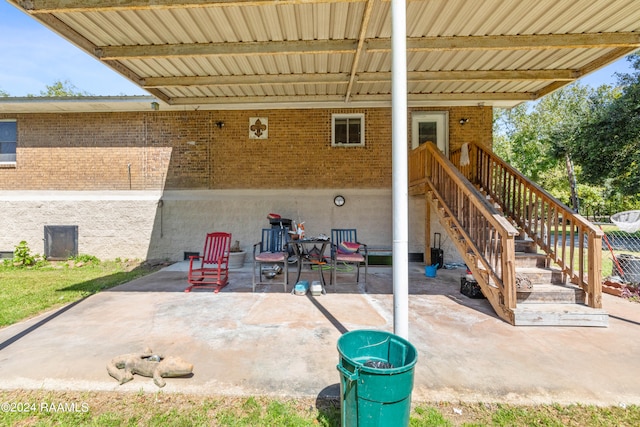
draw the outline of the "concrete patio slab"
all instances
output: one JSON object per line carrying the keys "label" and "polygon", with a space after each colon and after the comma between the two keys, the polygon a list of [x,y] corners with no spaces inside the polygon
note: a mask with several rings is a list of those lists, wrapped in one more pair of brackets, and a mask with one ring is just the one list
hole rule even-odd
{"label": "concrete patio slab", "polygon": [[[251,267],[231,271],[230,284],[217,295],[208,290],[186,293],[186,264],[177,263],[159,272],[91,296],[75,304],[0,330],[0,389],[37,389],[150,392],[159,390],[150,378],[139,377],[121,386],[106,373],[106,362],[118,355],[140,351],[147,347],[165,355],[179,356],[195,365],[192,377],[167,379],[163,392],[173,392],[220,395],[252,395],[318,397],[338,397],[339,389],[337,340],[343,332],[359,329],[377,329],[393,332],[392,270],[388,267],[370,267],[366,294],[363,285],[340,286],[336,293],[331,286],[323,296],[297,296],[283,292],[281,286],[261,286],[251,293]],[[436,278],[426,278],[422,264],[410,264],[409,339],[419,352],[414,377],[413,401],[470,401],[524,403],[640,404],[640,376],[633,367],[640,355],[640,305],[604,294],[604,307],[610,315],[609,328],[543,327],[512,327],[496,317],[486,300],[471,300],[458,292],[463,268],[438,270]],[[303,272],[303,279],[316,280],[319,272]]]}

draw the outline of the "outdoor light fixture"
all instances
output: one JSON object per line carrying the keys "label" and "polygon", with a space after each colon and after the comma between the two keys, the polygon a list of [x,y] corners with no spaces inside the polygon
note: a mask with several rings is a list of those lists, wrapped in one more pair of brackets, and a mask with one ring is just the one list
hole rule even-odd
{"label": "outdoor light fixture", "polygon": [[221,128],[224,127],[225,124],[224,121],[218,121],[217,123],[216,121],[216,125],[219,129],[223,129]]}
{"label": "outdoor light fixture", "polygon": [[466,124],[469,120],[469,118],[461,118],[459,121],[460,124],[462,125]]}
{"label": "outdoor light fixture", "polygon": [[151,109],[155,111],[158,111],[159,109],[159,103],[154,101],[155,102],[151,102]]}

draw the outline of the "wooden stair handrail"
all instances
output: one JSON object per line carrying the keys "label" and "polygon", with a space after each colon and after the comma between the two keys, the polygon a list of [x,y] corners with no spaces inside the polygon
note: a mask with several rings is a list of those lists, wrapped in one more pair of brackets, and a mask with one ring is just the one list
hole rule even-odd
{"label": "wooden stair handrail", "polygon": [[513,324],[516,305],[515,260],[515,250],[514,239],[519,232],[466,178],[440,151],[433,143],[424,143],[410,153],[410,187],[417,189],[414,193],[430,193],[443,222],[457,238],[452,239],[498,315]]}
{"label": "wooden stair handrail", "polygon": [[[505,214],[527,233],[544,252],[552,260],[562,269],[564,275],[586,292],[588,305],[594,308],[602,308],[601,261],[602,231],[558,200],[492,152],[474,143],[470,143],[468,147],[471,164],[461,168],[467,179],[487,192],[495,202],[499,204]],[[451,154],[453,164],[460,168],[460,149]]]}

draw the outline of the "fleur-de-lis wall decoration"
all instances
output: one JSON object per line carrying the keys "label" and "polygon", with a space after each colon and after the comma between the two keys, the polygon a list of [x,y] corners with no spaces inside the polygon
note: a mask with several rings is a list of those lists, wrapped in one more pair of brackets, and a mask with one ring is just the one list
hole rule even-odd
{"label": "fleur-de-lis wall decoration", "polygon": [[252,117],[249,121],[249,139],[268,139],[268,118],[258,118]]}

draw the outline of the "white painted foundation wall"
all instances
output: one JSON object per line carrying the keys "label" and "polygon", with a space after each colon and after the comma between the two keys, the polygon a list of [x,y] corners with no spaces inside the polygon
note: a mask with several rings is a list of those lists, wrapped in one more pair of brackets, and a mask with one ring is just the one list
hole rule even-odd
{"label": "white painted foundation wall", "polygon": [[[201,252],[205,234],[211,231],[228,231],[244,250],[251,251],[253,244],[259,240],[261,228],[270,228],[267,214],[276,213],[299,222],[304,220],[306,235],[311,236],[321,233],[329,234],[332,228],[357,228],[359,240],[374,248],[392,249],[392,205],[391,190],[204,190],[155,192],[135,191],[69,191],[0,191],[0,211],[3,217],[0,238],[0,251],[12,251],[20,241],[26,240],[33,253],[44,254],[44,225],[78,225],[78,253],[93,255],[103,260],[119,258],[183,260],[185,252]],[[424,198],[409,198],[409,253],[424,253]],[[347,201],[343,207],[336,207],[332,201],[337,194],[343,195]],[[452,256],[446,256],[445,262],[452,262]],[[432,229],[437,229],[438,225],[433,224]],[[446,234],[442,242],[446,244]]]}

